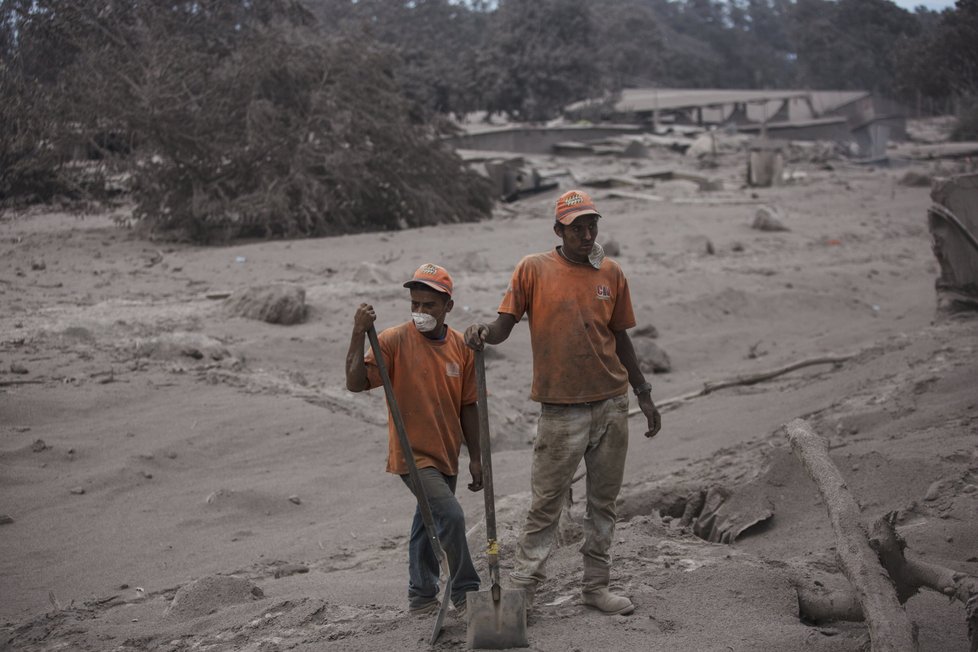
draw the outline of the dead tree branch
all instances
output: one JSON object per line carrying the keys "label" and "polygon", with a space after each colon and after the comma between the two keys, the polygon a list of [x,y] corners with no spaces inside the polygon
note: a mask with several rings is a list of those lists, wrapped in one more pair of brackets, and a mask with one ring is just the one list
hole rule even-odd
{"label": "dead tree branch", "polygon": [[[844,354],[839,356],[832,355],[816,357],[802,360],[782,367],[750,374],[741,375],[727,379],[705,382],[702,388],[679,396],[668,398],[655,403],[660,410],[669,405],[679,404],[691,399],[699,397],[724,388],[741,385],[751,385],[809,366],[824,364],[840,364],[852,358],[857,354]],[[629,409],[629,416],[641,413],[639,407]]]}
{"label": "dead tree branch", "polygon": [[816,484],[826,506],[838,542],[837,549],[843,572],[855,588],[868,625],[873,652],[891,651],[904,652],[917,649],[913,627],[895,592],[894,587],[869,544],[868,537],[862,522],[860,509],[836,466],[829,457],[827,441],[815,433],[804,419],[796,419],[785,425],[785,429],[792,448]]}
{"label": "dead tree branch", "polygon": [[894,513],[878,519],[873,526],[869,544],[877,553],[880,561],[887,571],[895,584],[898,599],[901,603],[905,602],[922,588],[927,588],[962,602],[966,607],[970,652],[978,652],[978,578],[940,566],[905,556],[904,551],[906,543],[896,531],[893,522]]}

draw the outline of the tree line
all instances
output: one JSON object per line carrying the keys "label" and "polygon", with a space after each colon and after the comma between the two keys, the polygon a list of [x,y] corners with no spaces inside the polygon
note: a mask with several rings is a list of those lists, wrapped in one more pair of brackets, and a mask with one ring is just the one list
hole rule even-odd
{"label": "tree line", "polygon": [[[626,87],[862,89],[879,92],[921,111],[959,110],[961,137],[978,137],[978,0],[958,0],[954,8],[938,13],[921,8],[911,12],[883,0],[301,0],[0,0],[0,202],[87,196],[105,187],[98,175],[113,171],[129,178],[137,218],[158,230],[198,240],[233,237],[317,235],[479,219],[491,208],[490,186],[437,141],[453,127],[450,118],[480,111],[526,121],[547,121],[572,101],[613,95]],[[100,166],[77,166],[78,151],[103,161]]]}

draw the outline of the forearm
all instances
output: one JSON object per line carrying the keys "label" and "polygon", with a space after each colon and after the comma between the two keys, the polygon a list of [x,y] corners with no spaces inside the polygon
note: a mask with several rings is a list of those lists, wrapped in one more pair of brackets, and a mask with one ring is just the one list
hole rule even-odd
{"label": "forearm", "polygon": [[641,369],[631,341],[626,331],[615,331],[616,347],[616,352],[620,360],[627,371],[629,384],[634,388],[644,385],[647,381]]}
{"label": "forearm", "polygon": [[346,385],[348,390],[354,392],[360,392],[368,389],[369,385],[364,355],[365,333],[354,330],[351,339],[350,347],[346,357]]}
{"label": "forearm", "polygon": [[513,315],[506,313],[499,313],[497,319],[487,325],[488,332],[485,342],[494,345],[501,343],[507,339],[516,323],[516,319]]}
{"label": "forearm", "polygon": [[479,434],[479,415],[476,403],[462,406],[460,418],[464,442],[468,451],[470,460],[481,462],[481,444]]}

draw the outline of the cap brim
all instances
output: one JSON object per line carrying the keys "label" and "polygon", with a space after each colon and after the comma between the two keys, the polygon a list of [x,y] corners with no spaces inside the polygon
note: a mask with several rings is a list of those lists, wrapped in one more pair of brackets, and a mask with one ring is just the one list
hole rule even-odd
{"label": "cap brim", "polygon": [[570,225],[577,217],[588,215],[595,215],[600,218],[602,216],[595,210],[586,208],[581,210],[564,215],[557,221],[565,225]]}
{"label": "cap brim", "polygon": [[414,285],[423,285],[442,293],[447,294],[450,298],[452,293],[447,287],[432,281],[426,281],[413,279],[403,284],[404,288],[410,288]]}

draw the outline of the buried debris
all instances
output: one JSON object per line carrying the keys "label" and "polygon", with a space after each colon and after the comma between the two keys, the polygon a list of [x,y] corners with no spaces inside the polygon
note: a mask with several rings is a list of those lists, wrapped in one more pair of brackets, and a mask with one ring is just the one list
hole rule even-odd
{"label": "buried debris", "polygon": [[861,511],[839,471],[829,456],[827,441],[814,432],[804,419],[796,419],[785,425],[785,430],[791,446],[814,481],[827,509],[837,540],[837,555],[845,575],[855,588],[869,631],[873,652],[903,652],[918,649],[914,629],[894,590],[893,585],[871,547],[861,520]]}
{"label": "buried debris", "polygon": [[648,337],[636,337],[633,341],[633,345],[640,367],[644,373],[651,373],[655,374],[668,373],[672,370],[671,360],[666,352]]}
{"label": "buried debris", "polygon": [[762,206],[757,209],[753,223],[751,224],[751,228],[762,231],[769,232],[776,232],[786,231],[790,230],[784,225],[780,212],[775,208],[767,206]]}
{"label": "buried debris", "polygon": [[632,176],[638,180],[650,179],[667,181],[676,180],[689,181],[696,184],[699,190],[705,192],[720,190],[723,188],[723,181],[716,179],[711,179],[702,175],[690,172],[675,170],[668,168],[663,169],[656,169],[636,171]]}
{"label": "buried debris", "polygon": [[875,522],[869,542],[889,576],[894,582],[899,602],[904,603],[922,588],[927,588],[942,594],[965,605],[970,645],[970,652],[978,652],[978,577],[972,576],[944,567],[907,557],[904,552],[906,544],[896,531],[894,526],[895,514],[891,512]]}
{"label": "buried debris", "polygon": [[970,652],[978,652],[978,577],[914,558],[905,553],[906,543],[895,530],[896,512],[891,512],[876,520],[869,535],[861,521],[860,509],[830,457],[826,440],[813,432],[806,420],[796,419],[785,426],[791,444],[816,484],[828,511],[838,540],[837,555],[850,585],[828,585],[825,577],[795,580],[801,616],[813,622],[840,620],[857,621],[865,620],[869,627],[873,650],[916,650],[912,627],[902,605],[924,587],[961,602],[965,607]]}
{"label": "buried debris", "polygon": [[520,195],[539,192],[557,187],[557,180],[550,178],[545,178],[536,167],[528,165],[522,157],[496,157],[484,161],[483,166],[492,184],[495,196],[506,202],[516,201]]}
{"label": "buried debris", "polygon": [[930,195],[935,202],[928,212],[928,224],[932,239],[933,252],[940,265],[940,275],[936,282],[938,309],[949,312],[978,309],[978,174],[956,176],[935,184]]}
{"label": "buried debris", "polygon": [[247,579],[235,577],[214,575],[201,578],[181,587],[164,613],[164,617],[180,620],[195,618],[213,613],[230,605],[244,603],[264,598],[264,594],[260,588]]}
{"label": "buried debris", "polygon": [[271,285],[251,287],[234,293],[226,300],[225,305],[230,315],[262,321],[273,324],[291,325],[301,323],[305,320],[307,312],[305,301],[305,290],[301,287],[288,284],[275,284]]}
{"label": "buried debris", "polygon": [[768,187],[781,185],[782,180],[784,163],[783,144],[778,142],[765,139],[759,139],[750,146],[747,169],[747,183],[753,187]]}

